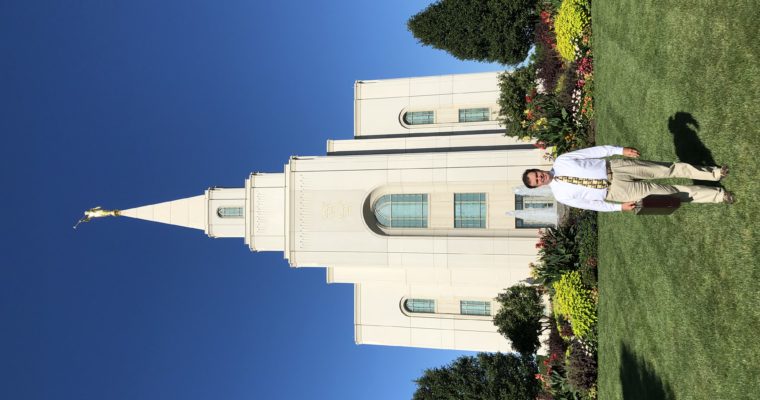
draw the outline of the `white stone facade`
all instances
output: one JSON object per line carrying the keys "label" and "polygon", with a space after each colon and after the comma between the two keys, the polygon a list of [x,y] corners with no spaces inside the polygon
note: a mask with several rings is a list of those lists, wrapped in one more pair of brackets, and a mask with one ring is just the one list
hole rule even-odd
{"label": "white stone facade", "polygon": [[[122,215],[202,229],[211,237],[241,237],[252,251],[281,251],[292,267],[326,267],[328,283],[354,284],[356,343],[483,351],[511,351],[508,341],[497,333],[491,317],[497,311],[494,297],[505,288],[530,277],[528,264],[536,260],[537,229],[518,228],[506,212],[515,210],[515,188],[521,186],[521,173],[527,168],[546,167],[543,152],[500,133],[497,121],[498,73],[488,73],[356,82],[355,89],[355,139],[328,141],[326,156],[292,157],[281,172],[251,174],[242,188],[224,189],[210,188],[201,196],[123,211]],[[425,227],[387,227],[378,221],[375,209],[378,199],[391,194],[425,194]],[[475,193],[485,198],[478,228],[455,228],[455,194]],[[422,116],[424,123],[407,123],[410,111]],[[488,315],[474,315],[469,307],[487,306]]]}

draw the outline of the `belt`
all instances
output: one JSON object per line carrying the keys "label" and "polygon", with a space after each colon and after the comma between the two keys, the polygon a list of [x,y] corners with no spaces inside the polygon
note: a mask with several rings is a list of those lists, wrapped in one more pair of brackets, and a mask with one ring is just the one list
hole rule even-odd
{"label": "belt", "polygon": [[608,162],[607,160],[606,163],[607,179],[610,183],[612,181],[613,175],[609,160]]}

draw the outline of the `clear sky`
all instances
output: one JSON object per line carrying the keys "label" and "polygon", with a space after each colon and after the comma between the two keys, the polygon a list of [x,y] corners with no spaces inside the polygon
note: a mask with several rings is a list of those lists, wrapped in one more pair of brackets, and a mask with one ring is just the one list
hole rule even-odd
{"label": "clear sky", "polygon": [[353,123],[353,81],[358,80],[500,70],[502,66],[460,61],[443,52],[420,46],[406,29],[405,21],[430,2],[405,0],[294,1],[104,0],[60,1],[11,0],[0,2],[0,82],[3,239],[0,244],[0,399],[409,399],[422,369],[447,363],[462,353],[354,344],[352,285],[326,285],[324,268],[290,269],[280,253],[251,253],[241,239],[209,239],[200,231],[127,219],[98,220],[71,230],[83,210],[91,207],[126,208],[200,194],[209,186],[241,186],[251,171],[280,172],[290,155],[324,155],[326,138],[351,138]]}

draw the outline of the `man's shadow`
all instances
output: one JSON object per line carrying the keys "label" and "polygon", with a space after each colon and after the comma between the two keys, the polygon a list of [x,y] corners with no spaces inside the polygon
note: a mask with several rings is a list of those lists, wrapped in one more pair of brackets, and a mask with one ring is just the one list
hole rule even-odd
{"label": "man's shadow", "polygon": [[[675,151],[679,161],[698,166],[712,166],[716,165],[715,161],[710,150],[702,143],[697,134],[700,128],[698,121],[689,113],[685,112],[677,112],[672,116],[668,118],[668,129],[673,136],[673,140]],[[695,180],[694,184],[698,185],[713,186],[721,186],[718,182]]]}
{"label": "man's shadow", "polygon": [[624,400],[675,400],[675,396],[672,388],[659,377],[649,363],[634,354],[627,344],[622,344],[621,349],[621,355],[620,378]]}

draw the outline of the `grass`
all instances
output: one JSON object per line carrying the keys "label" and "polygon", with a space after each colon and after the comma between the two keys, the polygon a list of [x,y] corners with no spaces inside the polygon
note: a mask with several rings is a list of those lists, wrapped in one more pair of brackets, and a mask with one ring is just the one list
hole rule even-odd
{"label": "grass", "polygon": [[696,163],[728,163],[733,169],[723,185],[737,195],[736,205],[685,205],[673,215],[641,217],[620,213],[599,215],[599,399],[754,399],[760,396],[760,380],[757,365],[760,361],[760,232],[760,205],[755,200],[760,194],[760,84],[760,28],[756,1],[680,0],[676,1],[598,0],[593,3],[597,143],[636,146],[644,159],[671,161],[679,159]]}

